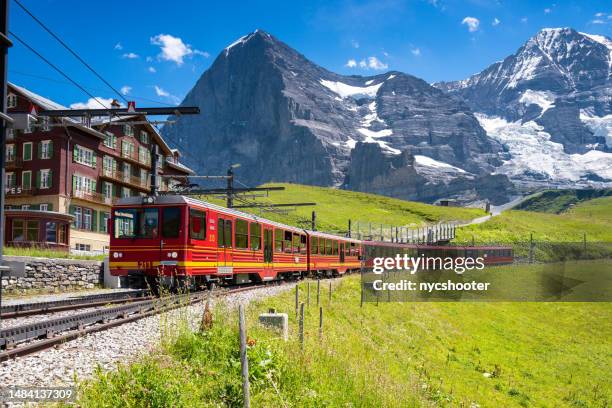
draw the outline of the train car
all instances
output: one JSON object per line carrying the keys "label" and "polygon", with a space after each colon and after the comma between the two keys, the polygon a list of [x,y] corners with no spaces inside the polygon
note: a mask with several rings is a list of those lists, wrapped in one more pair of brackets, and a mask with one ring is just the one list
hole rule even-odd
{"label": "train car", "polygon": [[309,274],[319,276],[340,276],[348,272],[354,272],[359,271],[361,267],[362,241],[356,239],[341,237],[316,231],[307,231],[309,238],[309,265],[310,267]]}

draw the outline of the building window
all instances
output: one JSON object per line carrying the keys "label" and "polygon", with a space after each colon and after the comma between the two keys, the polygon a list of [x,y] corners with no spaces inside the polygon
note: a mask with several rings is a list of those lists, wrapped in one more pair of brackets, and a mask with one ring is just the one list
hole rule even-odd
{"label": "building window", "polygon": [[146,148],[142,146],[139,146],[138,152],[139,150],[139,159],[138,159],[140,163],[147,164],[147,152],[148,152]]}
{"label": "building window", "polygon": [[50,169],[44,169],[39,171],[39,188],[44,189],[50,188],[52,184],[51,174],[52,174]]}
{"label": "building window", "polygon": [[77,175],[73,175],[73,190],[76,192],[82,192],[90,194],[96,191],[96,181],[87,177]]}
{"label": "building window", "polygon": [[95,168],[96,166],[96,158],[95,153],[91,150],[78,145],[75,145],[73,149],[73,161],[90,167]]}
{"label": "building window", "polygon": [[122,190],[122,196],[123,198],[130,197],[131,193],[130,189],[127,187],[123,187]]}
{"label": "building window", "polygon": [[18,99],[16,94],[10,93],[7,96],[7,108],[16,108],[17,106]]}
{"label": "building window", "polygon": [[128,124],[124,125],[123,126],[123,131],[124,135],[129,136],[134,136],[134,127],[131,125],[126,125]]}
{"label": "building window", "polygon": [[16,152],[15,145],[13,144],[7,144],[6,147],[6,160],[7,162],[11,162],[15,161],[16,156]]}
{"label": "building window", "polygon": [[129,158],[134,159],[134,157],[135,147],[133,143],[128,142],[124,140],[123,142],[122,140],[122,156],[125,157]]}
{"label": "building window", "polygon": [[12,172],[7,172],[6,175],[6,187],[8,188],[12,188],[16,187],[16,174]]}
{"label": "building window", "polygon": [[89,244],[75,243],[75,250],[82,251],[91,251],[91,245]]}
{"label": "building window", "polygon": [[34,241],[39,241],[39,221],[29,220],[26,223],[26,240],[29,241],[36,242]]}
{"label": "building window", "polygon": [[30,190],[32,186],[32,172],[30,171],[23,171],[22,174],[22,184],[21,186],[23,190]]}
{"label": "building window", "polygon": [[140,169],[140,182],[141,186],[146,187],[147,185],[148,178],[148,174],[146,170],[144,169]]}
{"label": "building window", "polygon": [[144,144],[149,144],[149,135],[146,131],[142,130],[140,132],[140,142]]}
{"label": "building window", "polygon": [[39,143],[38,153],[40,159],[51,159],[53,155],[53,144],[51,140],[44,140]]}
{"label": "building window", "polygon": [[30,205],[28,204],[25,204],[21,205],[21,210],[30,210]]}
{"label": "building window", "polygon": [[41,211],[49,211],[48,206],[48,204],[44,203],[46,204],[40,204],[39,209]]}
{"label": "building window", "polygon": [[112,183],[108,182],[104,182],[103,187],[103,193],[105,198],[109,200],[111,200],[113,196],[113,187]]}
{"label": "building window", "polygon": [[74,227],[77,229],[81,229],[82,227],[82,208],[80,207],[74,207],[74,218],[75,216],[74,223]]}
{"label": "building window", "polygon": [[104,156],[103,161],[103,171],[104,175],[111,177],[114,177],[116,172],[116,162],[113,157],[109,156]]}
{"label": "building window", "polygon": [[15,219],[12,223],[12,241],[17,241],[17,242],[25,240],[24,239],[24,221],[22,220]]}
{"label": "building window", "polygon": [[8,128],[7,130],[6,128],[6,136],[7,140],[14,140],[15,132],[16,131],[12,128]]}
{"label": "building window", "polygon": [[24,161],[28,161],[32,160],[32,146],[33,146],[32,142],[27,142],[23,144],[23,155],[22,157]]}
{"label": "building window", "polygon": [[101,213],[100,232],[107,233],[108,233],[108,227],[107,229],[108,223],[109,218],[110,220],[110,213],[104,212],[106,213]]}
{"label": "building window", "polygon": [[128,182],[130,181],[131,173],[131,165],[128,163],[123,163],[123,181]]}
{"label": "building window", "polygon": [[83,208],[83,217],[82,228],[86,230],[92,230],[92,210],[88,208]]}
{"label": "building window", "polygon": [[45,241],[48,242],[57,242],[57,223],[55,222],[46,222],[45,227]]}
{"label": "building window", "polygon": [[117,142],[117,136],[110,132],[106,132],[105,134],[104,145],[109,148],[114,149],[116,148]]}

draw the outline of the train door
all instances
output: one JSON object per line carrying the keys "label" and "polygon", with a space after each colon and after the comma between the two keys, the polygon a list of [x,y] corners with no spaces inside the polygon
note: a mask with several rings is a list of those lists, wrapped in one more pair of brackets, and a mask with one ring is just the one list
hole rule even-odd
{"label": "train door", "polygon": [[218,220],[218,231],[217,242],[218,246],[217,259],[217,273],[223,277],[226,275],[231,276],[233,273],[233,259],[232,255],[233,239],[232,241],[233,233],[233,223],[231,219],[226,219],[219,217]]}
{"label": "train door", "polygon": [[264,237],[263,250],[264,268],[264,272],[267,276],[268,272],[273,271],[273,230],[270,228],[264,228]]}

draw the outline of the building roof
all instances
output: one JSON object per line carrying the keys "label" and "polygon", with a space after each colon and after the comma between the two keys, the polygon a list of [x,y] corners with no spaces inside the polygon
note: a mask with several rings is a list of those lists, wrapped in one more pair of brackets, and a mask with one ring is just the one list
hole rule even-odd
{"label": "building roof", "polygon": [[166,164],[171,167],[177,170],[182,171],[189,175],[194,175],[195,173],[193,170],[186,166],[180,163],[177,163],[172,161],[166,160]]}

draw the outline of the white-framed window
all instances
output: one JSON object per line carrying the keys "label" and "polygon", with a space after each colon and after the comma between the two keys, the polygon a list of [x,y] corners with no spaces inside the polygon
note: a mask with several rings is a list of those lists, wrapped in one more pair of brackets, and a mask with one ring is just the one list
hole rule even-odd
{"label": "white-framed window", "polygon": [[15,108],[17,107],[18,99],[16,94],[10,93],[7,96],[7,108]]}
{"label": "white-framed window", "polygon": [[140,145],[138,149],[139,157],[139,162],[145,164],[147,163],[147,150],[145,147],[141,146]]}
{"label": "white-framed window", "polygon": [[134,156],[135,148],[134,144],[123,140],[122,143],[122,156],[134,159]]}
{"label": "white-framed window", "polygon": [[112,199],[113,195],[113,187],[112,183],[108,182],[104,182],[103,185],[103,193],[105,198],[108,199]]}
{"label": "white-framed window", "polygon": [[78,163],[91,167],[96,168],[96,156],[94,152],[90,149],[88,149],[79,145],[75,145],[73,149],[73,160]]}
{"label": "white-framed window", "polygon": [[15,144],[7,144],[6,147],[6,155],[5,157],[7,162],[10,162],[15,161],[16,155],[16,148]]}
{"label": "white-framed window", "polygon": [[73,186],[75,191],[87,193],[91,193],[96,191],[96,180],[83,176],[77,175],[73,175]]}
{"label": "white-framed window", "polygon": [[105,135],[104,145],[109,148],[114,149],[116,148],[117,143],[117,139],[116,135],[111,132],[106,132]]}
{"label": "white-framed window", "polygon": [[84,251],[90,251],[91,249],[91,245],[89,244],[75,243],[75,250]]}
{"label": "white-framed window", "polygon": [[52,140],[44,140],[40,142],[39,147],[40,148],[39,157],[42,159],[48,159],[52,158],[53,152]]}
{"label": "white-framed window", "polygon": [[41,212],[42,211],[48,211],[48,204],[44,203],[46,204],[40,204],[39,208]]}
{"label": "white-framed window", "polygon": [[14,140],[15,134],[15,130],[12,128],[7,128],[6,132],[6,136],[7,140]]}
{"label": "white-framed window", "polygon": [[16,187],[16,174],[13,172],[6,172],[6,181],[5,179],[6,187],[8,188],[12,188]]}
{"label": "white-framed window", "polygon": [[77,206],[75,207],[74,208],[74,216],[75,218],[74,225],[76,229],[81,229],[82,227],[83,222],[82,221],[82,208]]}
{"label": "white-framed window", "polygon": [[129,197],[131,196],[131,192],[129,188],[127,187],[122,187],[122,197],[124,198]]}
{"label": "white-framed window", "polygon": [[134,127],[131,125],[126,124],[124,125],[123,126],[123,131],[124,135],[129,136],[134,136]]}
{"label": "white-framed window", "polygon": [[83,208],[83,229],[88,230],[92,230],[92,210],[89,208]]}
{"label": "white-framed window", "polygon": [[28,210],[30,209],[30,205],[28,204],[24,204],[22,205],[21,206],[21,210]]}
{"label": "white-framed window", "polygon": [[21,185],[23,190],[30,190],[32,186],[32,171],[28,170],[22,172],[22,181]]}
{"label": "white-framed window", "polygon": [[145,130],[141,130],[140,133],[140,142],[144,144],[149,144],[149,135]]}
{"label": "white-framed window", "polygon": [[103,171],[106,176],[108,176],[113,177],[116,171],[116,162],[114,158],[110,156],[104,156],[103,161]]}
{"label": "white-framed window", "polygon": [[123,181],[128,182],[130,181],[131,173],[131,165],[128,163],[123,163],[123,170],[122,168],[123,174]]}
{"label": "white-framed window", "polygon": [[45,189],[50,188],[52,183],[51,178],[51,173],[50,169],[43,169],[41,170],[40,171],[40,186],[39,186],[41,189]]}
{"label": "white-framed window", "polygon": [[146,186],[148,181],[148,172],[144,169],[140,169],[140,182],[141,186]]}
{"label": "white-framed window", "polygon": [[32,156],[33,144],[32,142],[27,142],[23,143],[23,148],[22,157],[24,161],[28,161],[32,160]]}
{"label": "white-framed window", "polygon": [[105,233],[109,231],[107,229],[108,221],[110,218],[110,213],[106,212],[102,213],[101,212],[100,232],[104,232]]}

